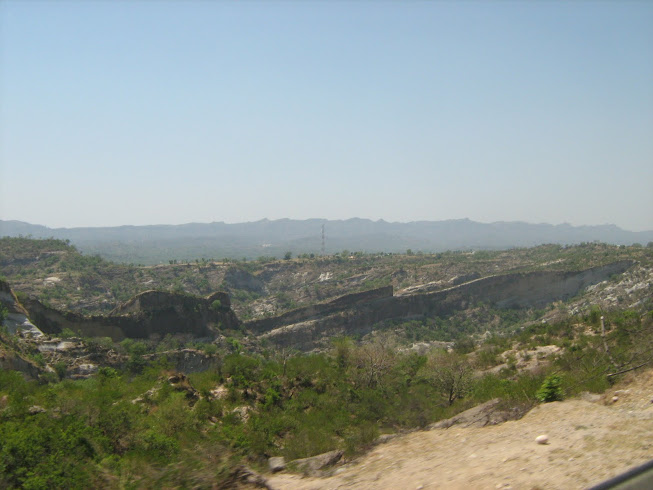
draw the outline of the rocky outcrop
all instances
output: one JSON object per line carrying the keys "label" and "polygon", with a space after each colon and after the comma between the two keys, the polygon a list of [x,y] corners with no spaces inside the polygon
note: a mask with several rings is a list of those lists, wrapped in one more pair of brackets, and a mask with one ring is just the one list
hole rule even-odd
{"label": "rocky outcrop", "polygon": [[260,319],[251,321],[244,324],[245,329],[255,334],[261,334],[286,325],[290,325],[306,321],[316,317],[321,317],[345,310],[356,306],[366,304],[379,299],[390,298],[393,296],[393,286],[388,286],[366,291],[345,295],[328,302],[295,309],[278,316]]}
{"label": "rocky outcrop", "polygon": [[225,293],[215,293],[205,298],[161,291],[146,291],[136,296],[112,311],[109,315],[82,316],[75,313],[59,311],[44,305],[33,297],[25,301],[24,306],[33,320],[45,333],[56,334],[67,328],[83,336],[94,337],[109,337],[117,341],[127,337],[132,338],[142,338],[161,337],[167,334],[187,334],[197,338],[214,339],[221,330],[238,328],[240,323],[230,306],[229,296]]}
{"label": "rocky outcrop", "polygon": [[21,372],[27,379],[38,379],[43,370],[32,361],[25,358],[18,353],[12,350],[7,348],[0,343],[0,369],[5,370],[12,370]]}
{"label": "rocky outcrop", "polygon": [[28,313],[20,303],[7,282],[0,280],[0,305],[4,306],[7,310],[7,317],[3,320],[3,325],[9,333],[13,334],[17,332],[22,332],[36,338],[43,336],[43,332],[31,322],[28,317]]}
{"label": "rocky outcrop", "polygon": [[430,429],[447,429],[456,425],[466,427],[484,427],[490,425],[496,425],[511,420],[518,420],[525,414],[530,407],[509,407],[498,398],[491,400],[462,412],[451,418],[439,421],[429,426]]}
{"label": "rocky outcrop", "polygon": [[259,278],[251,274],[247,271],[238,267],[230,267],[226,272],[223,280],[225,285],[230,289],[238,289],[253,292],[261,295],[266,293],[265,283]]}
{"label": "rocky outcrop", "polygon": [[340,461],[344,453],[342,450],[335,450],[312,457],[294,460],[288,464],[305,474],[312,476],[317,476],[320,474],[320,470],[324,470],[324,469],[334,465]]}
{"label": "rocky outcrop", "polygon": [[268,485],[267,480],[256,472],[245,466],[239,465],[232,470],[228,478],[214,488],[221,490],[234,489],[265,488],[264,489],[272,490],[272,487]]}
{"label": "rocky outcrop", "polygon": [[270,457],[268,460],[268,466],[270,471],[274,473],[280,471],[284,470],[286,466],[285,459],[284,457]]}
{"label": "rocky outcrop", "polygon": [[[110,316],[126,315],[133,314],[141,314],[147,312],[158,311],[172,308],[179,313],[183,313],[187,311],[197,311],[205,308],[225,311],[229,310],[231,305],[229,295],[223,292],[217,292],[212,294],[205,298],[175,293],[171,293],[162,291],[150,290],[139,294],[119,306],[110,312]],[[213,307],[212,303],[217,300],[220,304]]]}
{"label": "rocky outcrop", "polygon": [[181,373],[187,373],[201,372],[214,368],[219,360],[215,357],[195,349],[181,349],[148,354],[143,357],[147,360],[155,360],[164,357],[169,364],[173,366],[175,370]]}
{"label": "rocky outcrop", "polygon": [[478,302],[488,302],[499,308],[539,308],[558,300],[568,300],[587,287],[607,279],[611,276],[625,272],[633,263],[629,261],[623,261],[582,271],[563,272],[543,271],[492,276],[474,280],[451,288],[433,292],[400,296],[392,296],[392,289],[385,288],[355,295],[344,296],[332,302],[295,310],[280,316],[246,323],[245,327],[274,345],[295,348],[306,351],[320,347],[331,337],[341,335],[364,335],[372,331],[374,325],[387,320],[428,316],[444,316]]}
{"label": "rocky outcrop", "polygon": [[[25,335],[37,338],[43,337],[43,333],[35,326],[31,323],[28,317],[27,312],[19,302],[9,285],[4,281],[0,280],[0,305],[8,311],[2,325],[9,334],[16,334]],[[4,336],[0,331],[0,369],[5,370],[13,370],[21,372],[26,378],[33,379],[37,379],[42,371],[40,367],[26,355],[18,345]]]}

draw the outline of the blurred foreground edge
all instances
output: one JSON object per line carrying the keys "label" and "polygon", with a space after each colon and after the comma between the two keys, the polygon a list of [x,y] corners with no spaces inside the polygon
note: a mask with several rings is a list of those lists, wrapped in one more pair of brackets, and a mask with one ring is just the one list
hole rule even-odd
{"label": "blurred foreground edge", "polygon": [[631,469],[624,473],[590,488],[589,490],[649,490],[653,489],[653,460]]}

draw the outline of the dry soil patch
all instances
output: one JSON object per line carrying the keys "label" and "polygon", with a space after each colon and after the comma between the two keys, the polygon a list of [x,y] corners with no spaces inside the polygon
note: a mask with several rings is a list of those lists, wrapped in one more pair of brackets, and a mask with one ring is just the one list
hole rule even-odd
{"label": "dry soil patch", "polygon": [[[624,383],[607,392],[598,403],[578,399],[539,405],[520,420],[481,428],[454,427],[407,434],[377,447],[353,463],[340,467],[334,475],[324,478],[307,478],[292,474],[270,475],[269,484],[273,489],[336,489],[345,488],[368,489],[425,489],[430,488],[473,489],[477,488],[562,489],[585,488],[619,474],[632,467],[653,459],[653,369],[641,374],[630,383]],[[541,434],[548,434],[550,444],[538,445],[534,439]],[[618,400],[613,402],[616,391]]]}

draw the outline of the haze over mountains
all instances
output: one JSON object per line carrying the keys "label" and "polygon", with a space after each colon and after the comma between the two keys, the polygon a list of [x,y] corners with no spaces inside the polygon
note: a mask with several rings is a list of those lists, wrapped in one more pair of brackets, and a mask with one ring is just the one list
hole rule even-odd
{"label": "haze over mountains", "polygon": [[197,258],[255,258],[261,256],[282,257],[288,250],[296,255],[303,253],[320,253],[322,246],[322,225],[325,231],[325,252],[329,254],[345,250],[371,252],[405,252],[409,249],[425,252],[465,249],[497,249],[533,246],[546,243],[565,245],[596,241],[620,245],[643,244],[653,241],[653,231],[630,232],[613,225],[585,226],[538,224],[519,222],[478,223],[467,219],[439,221],[420,221],[405,223],[353,218],[346,220],[310,219],[306,220],[282,219],[230,224],[222,222],[169,225],[63,228],[54,228],[17,221],[0,221],[0,236],[31,236],[37,238],[49,238],[68,239],[83,252],[97,254],[112,260],[150,264],[172,260],[193,260]]}

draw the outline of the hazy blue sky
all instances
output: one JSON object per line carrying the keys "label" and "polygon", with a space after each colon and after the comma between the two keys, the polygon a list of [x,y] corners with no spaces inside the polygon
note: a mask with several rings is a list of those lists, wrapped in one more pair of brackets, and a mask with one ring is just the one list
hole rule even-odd
{"label": "hazy blue sky", "polygon": [[253,2],[165,1],[117,2],[5,1],[0,2],[1,27],[0,50],[0,217],[57,227],[224,221],[233,222],[283,218],[366,218],[402,221],[465,218],[486,222],[505,220],[581,224],[613,223],[630,230],[653,229],[653,2]]}

